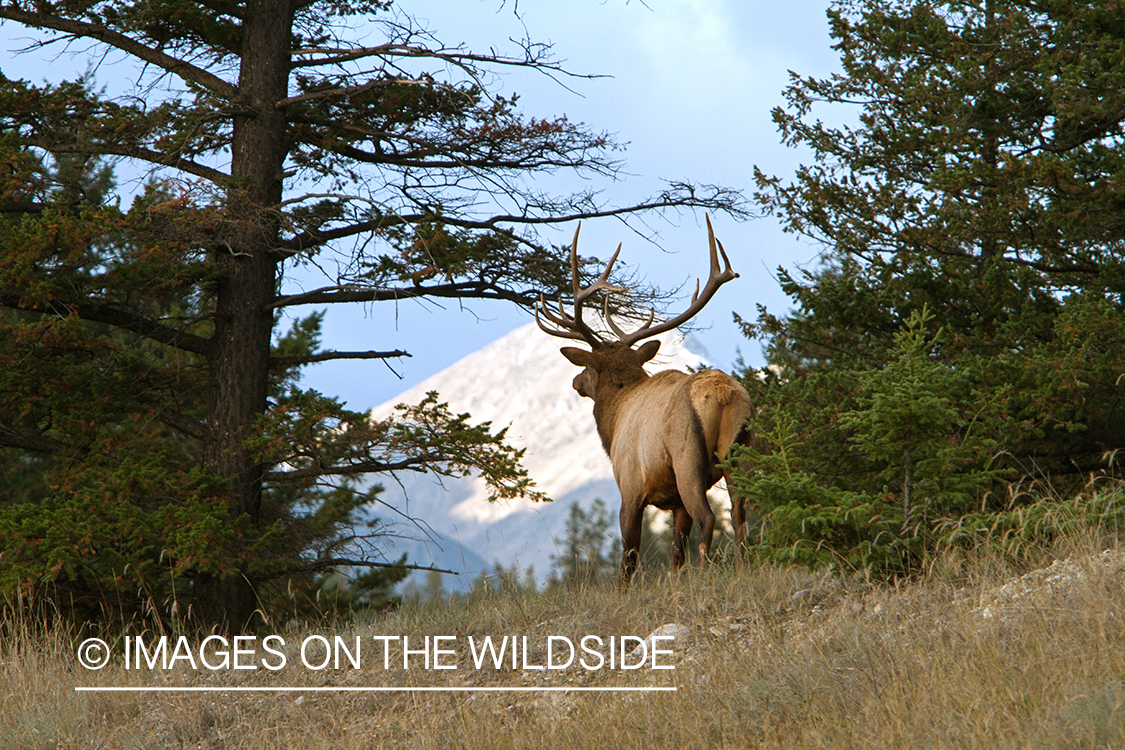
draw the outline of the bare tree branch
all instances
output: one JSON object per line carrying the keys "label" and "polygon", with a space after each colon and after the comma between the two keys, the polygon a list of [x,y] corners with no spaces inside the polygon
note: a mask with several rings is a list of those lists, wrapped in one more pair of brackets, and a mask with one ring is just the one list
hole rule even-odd
{"label": "bare tree branch", "polygon": [[424,473],[435,464],[443,461],[442,457],[421,456],[393,462],[365,461],[349,464],[327,467],[319,464],[301,469],[268,471],[264,475],[264,480],[270,482],[300,481],[328,476],[352,476],[370,473],[383,473],[406,470]]}
{"label": "bare tree branch", "polygon": [[293,104],[314,101],[318,101],[334,97],[350,97],[382,86],[397,85],[434,85],[429,81],[417,81],[399,78],[373,80],[366,83],[353,86],[339,87],[328,89],[322,89],[291,97],[282,100],[273,105],[278,109],[282,109]]}
{"label": "bare tree branch", "polygon": [[[672,208],[699,208],[723,211],[739,217],[749,217],[750,213],[741,195],[731,190],[709,185],[693,186],[676,183],[655,199],[631,206],[605,209],[579,210],[547,216],[504,214],[476,220],[445,213],[440,218],[443,224],[460,228],[502,231],[500,224],[535,225],[550,225],[590,219],[623,216],[645,211]],[[413,214],[400,214],[323,230],[315,230],[301,233],[279,244],[279,249],[290,254],[298,254],[337,240],[386,229],[389,226],[416,223],[433,216],[426,211]],[[696,196],[700,190],[708,191],[710,195]]]}
{"label": "bare tree branch", "polygon": [[52,29],[76,36],[93,39],[116,48],[198,85],[222,97],[233,99],[238,95],[238,88],[215,75],[170,55],[142,44],[129,37],[96,24],[37,12],[31,12],[9,5],[2,5],[0,9],[0,18],[9,19],[30,27]]}
{"label": "bare tree branch", "polygon": [[291,68],[316,67],[352,62],[371,57],[429,59],[440,61],[464,71],[475,79],[479,71],[478,64],[497,65],[508,67],[529,67],[548,73],[560,73],[572,78],[593,79],[607,77],[601,74],[581,74],[568,71],[559,64],[548,59],[544,54],[550,50],[550,45],[523,45],[524,57],[506,57],[495,53],[479,54],[456,49],[438,49],[401,43],[390,43],[382,45],[349,49],[316,48],[292,51],[292,56],[320,54],[324,57],[312,57],[291,63]]}
{"label": "bare tree branch", "polygon": [[0,425],[0,446],[20,449],[43,454],[51,454],[66,450],[69,446],[42,435],[35,434],[33,435],[17,431]]}
{"label": "bare tree branch", "polygon": [[116,307],[108,303],[72,302],[61,300],[52,300],[30,303],[17,293],[10,290],[0,290],[0,306],[44,314],[50,312],[62,315],[75,314],[85,320],[102,323],[131,331],[163,344],[185,351],[205,356],[211,352],[211,342],[206,338],[174,328],[127,310]]}
{"label": "bare tree branch", "polygon": [[283,356],[271,358],[271,364],[283,367],[289,367],[336,360],[355,359],[361,360],[395,358],[402,357],[412,357],[410,353],[402,350],[384,351],[358,351],[344,352],[329,350],[318,354],[299,356]]}
{"label": "bare tree branch", "polygon": [[492,299],[505,300],[529,307],[538,299],[537,292],[529,291],[524,294],[482,281],[468,281],[431,286],[419,285],[396,287],[365,288],[353,285],[326,288],[306,293],[280,297],[271,305],[275,309],[308,304],[332,304],[350,302],[369,302],[399,300],[423,297]]}
{"label": "bare tree branch", "polygon": [[430,571],[453,575],[460,575],[455,571],[439,568],[434,565],[424,565],[404,563],[389,563],[360,559],[334,557],[321,560],[317,560],[304,568],[295,569],[295,572],[316,572],[330,568],[343,567],[360,567],[405,570]]}
{"label": "bare tree branch", "polygon": [[103,143],[47,144],[42,142],[28,141],[28,145],[37,146],[56,154],[81,154],[122,156],[180,170],[208,180],[217,184],[222,184],[229,179],[229,174],[195,162],[191,160],[142,147]]}

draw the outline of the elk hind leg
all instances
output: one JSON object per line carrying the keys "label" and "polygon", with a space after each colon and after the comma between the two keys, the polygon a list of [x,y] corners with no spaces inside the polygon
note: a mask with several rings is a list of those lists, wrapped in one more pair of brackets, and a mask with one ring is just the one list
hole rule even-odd
{"label": "elk hind leg", "polygon": [[669,558],[670,568],[675,572],[684,566],[686,557],[685,552],[686,544],[693,526],[693,519],[686,509],[682,505],[673,509],[673,519],[672,542]]}
{"label": "elk hind leg", "polygon": [[731,514],[736,544],[736,570],[741,571],[745,565],[746,549],[746,535],[745,530],[746,510],[745,499],[733,490],[728,471],[726,475],[726,482],[731,501]]}
{"label": "elk hind leg", "polygon": [[[736,545],[736,569],[741,571],[744,566],[747,551],[746,530],[746,511],[747,499],[741,492],[736,490],[732,478],[732,470],[728,465],[722,469],[725,482],[731,501],[731,515]],[[734,439],[734,444],[749,446],[753,439],[752,433],[745,426]],[[746,469],[750,467],[743,466],[739,468]]]}
{"label": "elk hind leg", "polygon": [[694,411],[688,416],[681,415],[669,423],[669,430],[665,436],[665,445],[668,449],[675,478],[677,492],[687,512],[698,526],[700,568],[705,567],[711,546],[715,523],[715,518],[705,492],[715,480],[711,478],[712,464],[708,457],[707,442],[698,416]]}
{"label": "elk hind leg", "polygon": [[711,546],[715,523],[715,518],[706,496],[706,488],[702,480],[702,473],[697,473],[694,477],[676,478],[682,500],[686,511],[699,527],[698,535],[699,541],[699,564],[701,568],[705,567]]}

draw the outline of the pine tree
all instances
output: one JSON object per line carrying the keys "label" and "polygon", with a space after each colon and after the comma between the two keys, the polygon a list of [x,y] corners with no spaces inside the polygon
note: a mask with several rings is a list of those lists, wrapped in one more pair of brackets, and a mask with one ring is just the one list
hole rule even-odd
{"label": "pine tree", "polygon": [[557,569],[551,576],[551,583],[571,587],[587,585],[597,580],[607,580],[616,577],[621,543],[609,534],[615,524],[601,498],[594,500],[589,509],[585,511],[579,503],[571,504],[566,527],[566,534],[560,553],[551,557]]}
{"label": "pine tree", "polygon": [[[854,408],[855,379],[848,375],[886,363],[898,330],[925,306],[945,333],[939,356],[990,397],[1006,392],[1004,446],[1013,470],[1081,482],[1121,445],[1118,376],[1125,371],[1125,339],[1122,206],[1125,159],[1125,16],[1118,6],[1089,3],[1033,3],[1004,0],[941,3],[858,1],[835,4],[829,16],[843,71],[824,79],[795,76],[786,93],[788,106],[773,113],[786,143],[812,148],[816,162],[801,167],[792,183],[757,172],[758,199],[792,231],[820,240],[825,248],[822,267],[799,276],[782,271],[783,286],[797,308],[785,317],[764,313],[747,332],[766,338],[768,355],[806,400],[830,410],[812,422],[835,430],[838,412]],[[843,472],[849,471],[846,435],[806,437],[806,442]],[[848,124],[832,125],[815,115],[827,102],[834,117]]]}
{"label": "pine tree", "polygon": [[784,106],[773,113],[785,143],[810,149],[814,158],[789,180],[756,172],[757,200],[792,231],[822,243],[821,265],[799,274],[779,271],[794,311],[780,316],[763,309],[745,332],[764,340],[770,366],[744,378],[757,407],[757,441],[741,482],[767,513],[760,553],[770,559],[871,568],[894,574],[909,569],[955,528],[988,529],[1029,498],[1004,491],[1001,478],[1048,477],[1062,495],[1109,471],[1124,440],[1120,378],[1125,369],[1125,226],[1120,209],[1125,197],[1125,9],[1105,3],[1038,3],[1001,0],[946,2],[844,0],[828,11],[843,70],[824,79],[793,75]]}

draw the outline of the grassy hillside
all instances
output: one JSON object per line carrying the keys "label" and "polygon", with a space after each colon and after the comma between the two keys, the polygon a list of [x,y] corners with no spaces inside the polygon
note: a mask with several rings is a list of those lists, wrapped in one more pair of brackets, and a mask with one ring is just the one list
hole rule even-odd
{"label": "grassy hillside", "polygon": [[[275,670],[189,669],[124,669],[121,639],[111,645],[115,659],[99,672],[81,668],[74,651],[82,635],[40,632],[28,622],[7,620],[0,659],[0,748],[488,748],[820,747],[1121,747],[1125,742],[1125,607],[1125,545],[1077,532],[1017,567],[994,554],[953,554],[932,561],[924,578],[895,586],[795,569],[758,568],[739,574],[721,564],[674,579],[649,577],[624,596],[609,587],[551,594],[514,590],[438,606],[406,608],[341,630],[292,625],[282,631],[286,667]],[[475,668],[466,646],[469,637],[527,636],[529,666],[544,665],[546,636],[644,635],[672,622],[683,628],[661,670],[563,669]],[[427,687],[676,687],[676,692],[484,692],[84,693],[73,689],[80,686],[312,687],[422,686]],[[313,634],[364,642],[362,667],[314,670],[301,666],[298,645]],[[404,671],[397,640],[390,648],[391,669],[384,669],[382,645],[372,635],[409,637],[412,649],[424,636],[445,636],[458,669],[423,669],[420,656]]]}

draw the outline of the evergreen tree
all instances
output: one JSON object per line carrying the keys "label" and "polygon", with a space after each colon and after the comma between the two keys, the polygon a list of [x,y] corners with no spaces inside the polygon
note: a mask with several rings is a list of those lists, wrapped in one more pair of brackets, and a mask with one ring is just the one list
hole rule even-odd
{"label": "evergreen tree", "polygon": [[[828,14],[844,70],[826,79],[795,77],[786,92],[789,107],[774,112],[786,144],[809,146],[817,157],[790,182],[758,172],[758,199],[790,229],[824,243],[824,265],[799,277],[782,271],[783,285],[797,309],[783,318],[764,312],[748,332],[765,338],[769,357],[790,382],[814,377],[829,401],[851,408],[846,372],[879,366],[893,347],[896,332],[925,305],[946,335],[937,355],[971,377],[984,394],[1007,390],[1005,447],[1015,469],[1083,480],[1086,472],[1105,467],[1105,455],[1121,445],[1118,375],[1125,371],[1125,320],[1122,316],[1124,224],[1118,207],[1125,199],[1125,131],[1125,10],[1099,3],[1035,3],[1001,0],[941,3],[858,1],[835,4]],[[849,125],[831,125],[813,116],[821,102],[850,107],[857,117]],[[811,438],[814,446],[836,461],[847,441]]]}
{"label": "evergreen tree", "polygon": [[[823,243],[822,265],[799,275],[781,271],[782,285],[796,307],[784,317],[763,310],[746,332],[764,340],[771,368],[745,378],[760,412],[758,466],[747,477],[773,511],[765,527],[772,551],[801,539],[821,545],[804,562],[843,558],[861,566],[877,558],[870,544],[902,545],[880,562],[894,567],[922,549],[913,542],[972,508],[985,515],[1008,510],[1014,498],[994,485],[999,476],[1047,476],[1065,493],[1106,468],[1125,439],[1119,377],[1125,370],[1125,229],[1120,208],[1125,202],[1125,10],[1114,4],[974,0],[966,2],[852,0],[834,3],[828,15],[843,71],[822,79],[794,75],[774,116],[786,144],[810,148],[815,158],[789,181],[757,171],[758,201],[790,230]],[[921,527],[913,513],[928,506],[931,513]],[[918,471],[927,472],[925,498]],[[827,104],[832,122],[820,118]]]}
{"label": "evergreen tree", "polygon": [[859,373],[858,408],[841,416],[841,427],[852,432],[851,444],[861,452],[868,463],[882,467],[879,476],[900,500],[904,531],[925,525],[927,514],[943,517],[969,512],[999,474],[991,468],[998,449],[996,438],[986,433],[998,423],[994,405],[972,390],[969,376],[930,356],[942,339],[942,330],[931,338],[924,330],[931,317],[926,307],[913,314],[903,330],[895,335],[896,347],[889,362],[883,368]]}
{"label": "evergreen tree", "polygon": [[[125,614],[186,615],[198,627],[245,627],[297,578],[307,581],[337,568],[385,564],[356,525],[359,509],[370,499],[350,482],[357,476],[399,470],[482,473],[498,498],[534,491],[502,433],[448,411],[435,394],[381,424],[297,383],[299,368],[318,361],[399,357],[403,352],[320,350],[317,317],[303,319],[288,334],[278,330],[280,312],[304,306],[419,298],[507,300],[525,306],[570,286],[565,254],[538,239],[534,227],[572,219],[671,207],[740,211],[737,196],[720,188],[673,185],[656,197],[623,207],[601,205],[593,191],[558,197],[536,190],[534,176],[568,168],[590,176],[617,174],[611,139],[561,117],[542,119],[522,115],[515,100],[488,91],[491,74],[509,67],[559,73],[547,46],[527,42],[510,55],[446,46],[388,1],[265,0],[241,2],[37,2],[4,4],[0,18],[88,47],[90,56],[123,55],[137,63],[139,96],[107,96],[82,79],[42,85],[0,78],[0,209],[3,213],[0,305],[4,310],[0,439],[9,466],[46,462],[46,480],[0,508],[5,592],[47,586],[64,599],[121,608]],[[110,157],[153,170],[154,182],[124,210],[113,194],[102,200],[45,181],[43,163],[95,165]],[[325,258],[340,259],[336,283],[311,292],[288,287],[290,269]]]}
{"label": "evergreen tree", "polygon": [[560,554],[551,556],[556,568],[550,579],[551,584],[572,587],[586,585],[597,580],[604,580],[616,577],[620,551],[620,541],[615,539],[610,532],[615,525],[603,500],[596,498],[587,512],[579,503],[573,503],[570,507],[566,528],[566,535]]}
{"label": "evergreen tree", "polygon": [[506,566],[497,560],[488,569],[481,571],[471,583],[465,598],[484,598],[492,596],[509,595],[521,595],[534,592],[538,590],[533,566],[522,570],[517,562]]}

